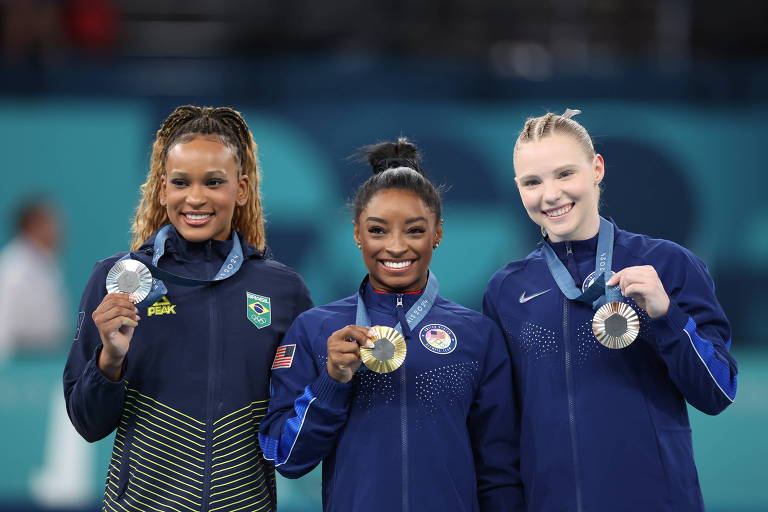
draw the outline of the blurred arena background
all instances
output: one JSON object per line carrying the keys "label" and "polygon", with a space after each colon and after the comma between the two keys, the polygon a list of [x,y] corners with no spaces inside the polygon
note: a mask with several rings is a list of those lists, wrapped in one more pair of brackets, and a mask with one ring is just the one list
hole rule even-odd
{"label": "blurred arena background", "polygon": [[[511,151],[518,130],[526,116],[578,107],[607,164],[603,211],[625,228],[677,241],[694,250],[708,265],[718,285],[718,296],[732,321],[740,387],[736,403],[716,418],[691,410],[697,463],[708,509],[715,512],[755,512],[768,510],[765,463],[768,458],[768,332],[764,315],[768,309],[768,176],[765,152],[768,112],[768,4],[762,1],[616,0],[446,0],[442,2],[346,0],[0,0],[0,140],[3,183],[0,190],[0,245],[14,238],[14,212],[27,197],[44,197],[56,210],[68,330],[74,330],[78,299],[94,262],[129,246],[129,224],[148,165],[151,140],[162,119],[178,104],[230,105],[244,112],[260,148],[269,245],[275,257],[302,272],[318,304],[351,294],[365,271],[352,239],[347,200],[369,170],[346,157],[365,144],[406,134],[422,147],[427,171],[446,186],[445,237],[433,264],[446,297],[478,309],[486,280],[503,263],[526,255],[538,237],[519,202],[512,178]],[[0,511],[83,511],[99,509],[111,437],[92,446],[77,438],[65,418],[60,379],[71,336],[67,334],[50,350],[7,350],[0,366]],[[319,511],[319,473],[297,481],[279,480],[281,512]],[[18,314],[40,319],[50,316],[52,297],[42,296]]]}

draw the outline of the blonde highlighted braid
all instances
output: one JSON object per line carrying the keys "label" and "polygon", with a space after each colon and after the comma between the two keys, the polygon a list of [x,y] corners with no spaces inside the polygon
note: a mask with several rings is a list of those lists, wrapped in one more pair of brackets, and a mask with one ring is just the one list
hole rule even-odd
{"label": "blonde highlighted braid", "polygon": [[186,105],[176,108],[166,119],[157,132],[151,155],[150,166],[145,183],[140,187],[141,197],[132,226],[132,241],[131,250],[135,250],[158,229],[169,222],[166,210],[160,203],[160,194],[168,151],[176,144],[187,142],[198,135],[213,135],[232,150],[240,166],[240,172],[248,177],[249,191],[248,200],[244,206],[236,206],[232,221],[232,227],[242,233],[246,241],[262,251],[265,247],[265,230],[260,191],[260,172],[257,154],[257,147],[245,120],[239,112],[227,107],[210,108]]}
{"label": "blonde highlighted braid", "polygon": [[583,126],[571,118],[582,112],[579,110],[569,108],[561,115],[555,114],[550,112],[542,116],[529,118],[526,121],[517,139],[515,146],[515,152],[522,143],[535,142],[542,138],[556,134],[564,134],[572,136],[582,147],[589,158],[594,157],[595,152],[591,137]]}

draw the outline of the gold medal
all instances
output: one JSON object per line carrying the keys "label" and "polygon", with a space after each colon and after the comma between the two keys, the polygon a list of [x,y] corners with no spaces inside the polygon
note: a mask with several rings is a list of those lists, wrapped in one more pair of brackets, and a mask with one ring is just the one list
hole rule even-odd
{"label": "gold medal", "polygon": [[619,349],[627,347],[635,340],[639,333],[640,325],[639,319],[637,314],[633,308],[627,304],[622,302],[609,302],[600,307],[594,315],[592,322],[592,330],[599,343],[608,348],[613,349]]}
{"label": "gold medal", "polygon": [[374,326],[371,328],[374,332],[374,347],[370,348],[360,347],[360,354],[363,362],[369,369],[378,373],[388,373],[394,371],[402,365],[406,357],[407,348],[405,340],[401,334],[393,328],[382,326]]}

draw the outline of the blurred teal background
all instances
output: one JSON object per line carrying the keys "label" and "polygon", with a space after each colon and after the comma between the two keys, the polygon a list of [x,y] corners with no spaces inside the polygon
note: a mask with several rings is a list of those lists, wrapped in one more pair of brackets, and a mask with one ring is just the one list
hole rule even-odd
{"label": "blurred teal background", "polygon": [[[764,432],[768,423],[768,361],[763,315],[768,302],[761,290],[768,281],[768,190],[762,142],[768,107],[708,106],[682,103],[655,104],[637,101],[571,101],[565,98],[545,104],[556,111],[577,106],[607,163],[603,212],[623,227],[674,240],[691,248],[707,263],[718,285],[718,294],[734,324],[733,350],[740,366],[737,402],[717,418],[692,411],[695,449],[705,498],[711,511],[748,512],[768,509],[764,464],[768,457]],[[353,293],[365,271],[351,237],[351,217],[345,205],[357,185],[369,175],[366,166],[345,158],[366,143],[406,134],[423,149],[425,167],[436,181],[446,184],[445,237],[432,263],[446,297],[478,309],[487,278],[506,262],[526,255],[536,243],[536,231],[522,209],[512,180],[511,148],[524,117],[546,111],[540,102],[420,101],[416,103],[371,100],[351,102],[335,100],[267,105],[235,103],[244,113],[260,147],[269,244],[276,258],[298,268],[319,304]],[[170,109],[146,99],[14,98],[0,100],[0,126],[5,184],[0,190],[0,217],[9,218],[15,204],[30,193],[44,191],[60,206],[65,230],[62,258],[73,321],[79,296],[95,261],[128,247],[130,221],[146,171],[153,132]],[[39,487],[49,471],[80,475],[80,486],[96,509],[112,439],[61,451],[62,409],[57,401],[67,341],[58,357],[17,357],[0,366],[0,434],[3,463],[0,467],[0,510],[29,507],[42,501]],[[280,481],[281,511],[319,510],[319,477],[317,473],[296,482]],[[0,242],[10,238],[9,225],[0,226]],[[45,315],[45,297],[40,298],[39,315]]]}
{"label": "blurred teal background", "polygon": [[[602,0],[389,0],[219,0],[0,0],[0,247],[12,238],[16,205],[30,196],[48,195],[57,205],[63,227],[61,253],[73,332],[78,299],[95,261],[128,248],[130,222],[145,175],[155,130],[178,104],[228,105],[243,111],[259,145],[269,245],[274,257],[301,271],[318,305],[353,293],[364,273],[346,204],[370,170],[348,157],[364,145],[406,134],[420,146],[431,178],[445,185],[445,237],[432,262],[445,297],[478,309],[485,284],[495,269],[530,252],[539,238],[521,205],[512,179],[511,150],[525,117],[577,107],[607,165],[602,211],[626,229],[673,240],[693,249],[708,265],[733,328],[733,352],[740,365],[737,401],[717,418],[691,410],[696,459],[709,512],[766,512],[768,505],[765,464],[768,460],[768,330],[763,317],[768,309],[768,178],[764,142],[768,133],[768,4],[764,0],[611,2]],[[71,339],[63,339],[53,355],[18,354],[0,363],[0,512],[81,512],[99,509],[112,438],[89,446],[73,432],[64,409],[60,378]],[[320,511],[319,473],[295,481],[279,480],[280,512]],[[50,298],[42,296],[32,314],[44,318]]]}

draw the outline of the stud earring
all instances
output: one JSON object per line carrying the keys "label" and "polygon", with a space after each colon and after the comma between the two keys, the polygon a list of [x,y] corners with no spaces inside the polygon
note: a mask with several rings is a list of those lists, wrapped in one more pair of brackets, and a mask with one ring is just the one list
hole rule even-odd
{"label": "stud earring", "polygon": [[164,199],[160,199],[160,204],[161,206],[165,206],[166,204],[166,200]]}
{"label": "stud earring", "polygon": [[361,249],[362,247],[360,243],[358,243],[356,244],[358,249]]}

